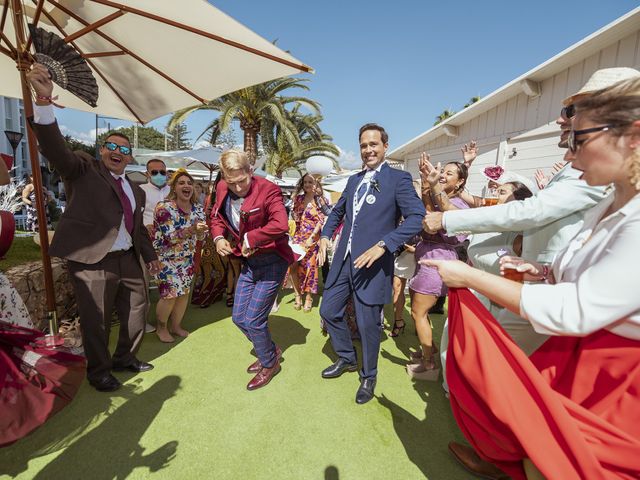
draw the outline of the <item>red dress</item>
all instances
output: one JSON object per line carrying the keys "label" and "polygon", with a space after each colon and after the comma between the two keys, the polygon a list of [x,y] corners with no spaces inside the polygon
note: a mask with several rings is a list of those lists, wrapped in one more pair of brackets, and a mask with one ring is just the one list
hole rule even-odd
{"label": "red dress", "polygon": [[447,356],[447,379],[454,416],[465,436],[482,458],[496,465],[515,479],[525,479],[521,461],[528,457],[547,479],[640,479],[640,342],[600,330],[585,337],[556,336],[551,338],[529,358],[522,352],[474,295],[465,289],[451,289],[449,296],[449,346]]}

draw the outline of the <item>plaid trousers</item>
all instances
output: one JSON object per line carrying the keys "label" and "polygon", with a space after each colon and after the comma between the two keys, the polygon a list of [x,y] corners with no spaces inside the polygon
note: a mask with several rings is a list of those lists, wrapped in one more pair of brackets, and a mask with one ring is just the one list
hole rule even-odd
{"label": "plaid trousers", "polygon": [[280,287],[284,279],[288,266],[287,262],[277,254],[267,253],[244,259],[241,271],[237,283],[232,314],[232,320],[253,344],[257,356],[263,366],[268,368],[272,367],[276,360],[275,345],[272,341],[267,322],[269,314]]}

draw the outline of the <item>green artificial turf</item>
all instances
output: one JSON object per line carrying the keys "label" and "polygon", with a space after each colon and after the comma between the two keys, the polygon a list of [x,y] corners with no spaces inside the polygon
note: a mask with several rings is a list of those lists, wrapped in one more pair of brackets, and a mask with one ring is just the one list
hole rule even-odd
{"label": "green artificial turf", "polygon": [[[386,337],[382,343],[376,398],[362,407],[353,401],[358,384],[358,373],[348,373],[337,379],[323,380],[319,373],[334,359],[328,338],[321,336],[317,306],[309,314],[293,310],[290,294],[270,321],[274,339],[284,349],[282,370],[267,387],[250,393],[245,387],[251,376],[244,371],[253,360],[250,345],[231,322],[229,309],[220,302],[206,309],[189,307],[183,324],[192,332],[188,338],[170,345],[159,342],[155,334],[147,334],[138,357],[155,365],[155,370],[140,375],[115,373],[126,385],[112,394],[96,392],[85,382],[74,401],[39,429],[17,443],[0,450],[0,477],[27,479],[122,479],[126,478],[183,479],[316,479],[323,480],[408,479],[455,480],[470,476],[448,456],[447,442],[462,439],[439,382],[411,382],[404,369],[409,348],[418,344],[410,321],[404,334],[396,339]],[[434,318],[436,339],[442,330],[442,315]]]}
{"label": "green artificial turf", "polygon": [[28,236],[22,237],[15,237],[8,251],[3,258],[0,258],[0,271],[5,271],[17,265],[34,261],[41,261],[42,258],[40,246],[35,243],[32,235]]}

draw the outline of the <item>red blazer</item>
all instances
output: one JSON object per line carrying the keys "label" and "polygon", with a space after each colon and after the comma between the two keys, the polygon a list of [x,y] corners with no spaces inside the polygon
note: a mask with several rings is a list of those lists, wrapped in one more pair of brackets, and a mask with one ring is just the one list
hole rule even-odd
{"label": "red blazer", "polygon": [[261,177],[253,176],[249,191],[241,207],[240,224],[238,233],[230,226],[224,215],[224,207],[229,188],[223,179],[218,183],[216,191],[216,201],[211,213],[211,230],[212,238],[223,236],[228,232],[236,239],[236,246],[233,253],[237,256],[241,257],[241,245],[246,233],[250,248],[259,248],[255,255],[259,255],[270,251],[278,254],[290,264],[294,262],[294,255],[288,243],[288,217],[284,205],[280,188],[273,183]]}

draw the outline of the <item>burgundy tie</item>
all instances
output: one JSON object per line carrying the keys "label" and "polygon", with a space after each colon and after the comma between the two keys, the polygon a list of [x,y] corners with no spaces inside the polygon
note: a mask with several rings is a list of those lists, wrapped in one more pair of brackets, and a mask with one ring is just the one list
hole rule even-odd
{"label": "burgundy tie", "polygon": [[117,177],[118,190],[120,199],[123,209],[125,226],[130,235],[132,234],[133,230],[133,212],[131,204],[129,199],[124,190],[123,185],[123,181],[121,177]]}

